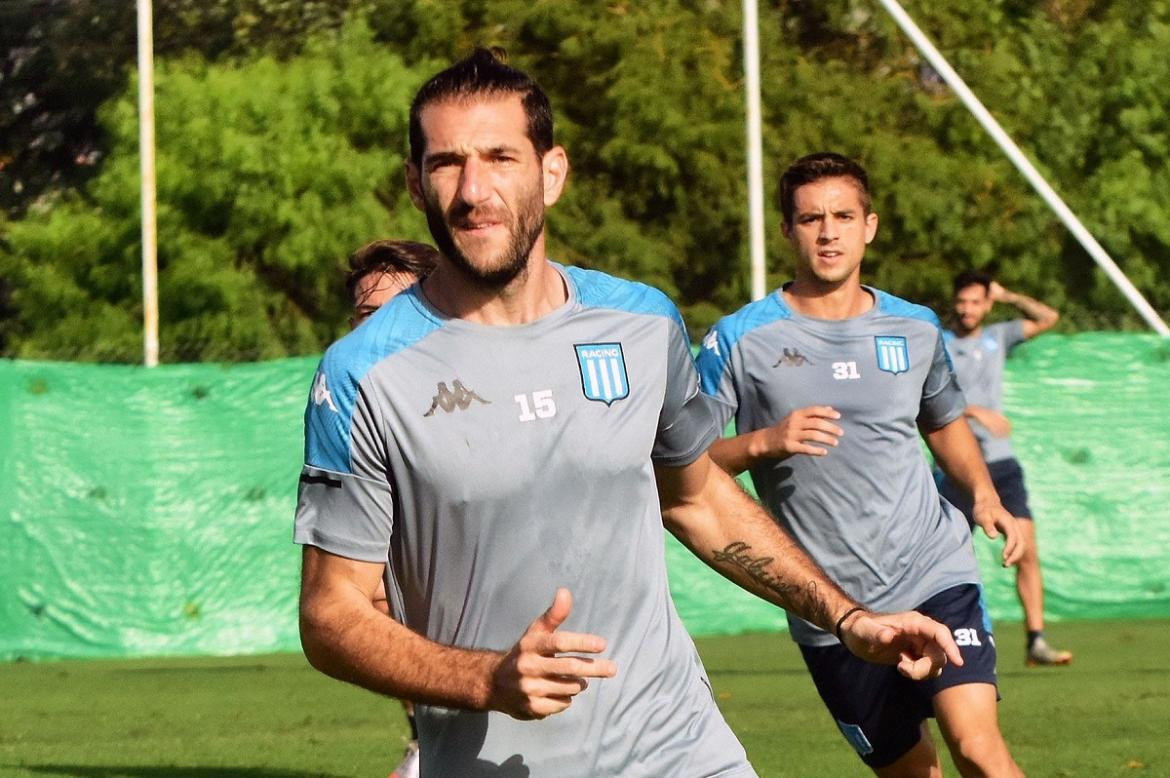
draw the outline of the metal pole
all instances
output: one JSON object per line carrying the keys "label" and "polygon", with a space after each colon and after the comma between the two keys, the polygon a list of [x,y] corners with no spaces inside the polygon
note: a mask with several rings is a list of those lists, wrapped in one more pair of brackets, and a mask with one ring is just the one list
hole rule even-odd
{"label": "metal pole", "polygon": [[144,333],[144,363],[148,368],[158,365],[158,316],[155,153],[153,91],[153,48],[151,0],[137,0],[138,42],[138,69],[140,140],[141,222]]}
{"label": "metal pole", "polygon": [[939,52],[917,26],[896,0],[879,0],[901,28],[926,57],[932,66],[960,98],[968,109],[1071,232],[1078,241],[1121,291],[1150,327],[1163,336],[1170,336],[1170,329],[1153,308],[1047,182]]}
{"label": "metal pole", "polygon": [[744,63],[746,79],[746,114],[750,252],[751,270],[751,292],[753,300],[762,299],[766,293],[764,200],[763,193],[759,47],[758,28],[758,12],[756,0],[743,0],[744,30]]}

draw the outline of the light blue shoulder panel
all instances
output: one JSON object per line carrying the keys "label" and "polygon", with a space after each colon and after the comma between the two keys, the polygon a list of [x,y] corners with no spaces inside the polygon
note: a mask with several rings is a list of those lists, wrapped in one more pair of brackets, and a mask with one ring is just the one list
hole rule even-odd
{"label": "light blue shoulder panel", "polygon": [[359,386],[366,375],[380,361],[413,345],[440,327],[442,323],[428,314],[415,298],[419,291],[416,284],[386,304],[355,330],[333,344],[326,352],[315,375],[305,415],[305,463],[310,466],[339,473],[352,473],[350,452],[352,423]]}

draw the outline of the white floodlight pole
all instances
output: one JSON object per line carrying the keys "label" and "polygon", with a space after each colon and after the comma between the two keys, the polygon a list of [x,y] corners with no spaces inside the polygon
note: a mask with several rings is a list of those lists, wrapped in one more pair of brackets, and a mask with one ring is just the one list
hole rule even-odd
{"label": "white floodlight pole", "polygon": [[153,45],[151,0],[137,0],[138,42],[138,69],[140,140],[141,220],[143,302],[144,328],[144,364],[148,367],[157,366],[159,349],[158,334],[156,199],[153,87]]}
{"label": "white floodlight pole", "polygon": [[1157,313],[1070,209],[1052,188],[939,52],[917,26],[896,0],[879,0],[895,21],[925,56],[932,66],[955,92],[969,110],[1046,202],[1090,255],[1105,272],[1147,323],[1162,336],[1170,336],[1170,329]]}
{"label": "white floodlight pole", "polygon": [[762,154],[758,18],[757,0],[743,0],[744,32],[744,63],[746,79],[746,118],[751,278],[751,292],[753,300],[762,299],[766,293],[764,201],[763,196]]}

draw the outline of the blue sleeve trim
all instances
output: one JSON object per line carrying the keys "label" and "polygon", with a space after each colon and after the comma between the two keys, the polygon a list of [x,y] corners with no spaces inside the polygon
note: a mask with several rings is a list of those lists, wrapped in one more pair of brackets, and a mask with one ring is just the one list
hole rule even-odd
{"label": "blue sleeve trim", "polygon": [[929,308],[902,299],[883,291],[874,289],[873,292],[877,299],[879,309],[886,314],[923,321],[941,330],[941,323],[934,311]]}
{"label": "blue sleeve trim", "polygon": [[736,344],[746,335],[754,330],[779,320],[791,319],[791,312],[778,293],[774,292],[764,298],[746,305],[738,311],[723,318],[712,327],[703,339],[696,361],[700,376],[702,390],[709,395],[717,397],[722,379]]}
{"label": "blue sleeve trim", "polygon": [[643,283],[622,279],[597,271],[568,266],[563,266],[563,270],[574,285],[578,301],[586,307],[609,308],[633,313],[662,316],[674,320],[685,336],[687,329],[679,311],[669,297],[659,290]]}
{"label": "blue sleeve trim", "polygon": [[411,346],[441,327],[441,321],[435,318],[415,299],[419,287],[415,285],[394,298],[355,330],[334,343],[326,352],[314,377],[305,416],[305,463],[310,466],[347,474],[353,473],[351,454],[351,432],[359,386],[371,369],[380,361]]}
{"label": "blue sleeve trim", "polygon": [[954,335],[943,329],[938,316],[930,308],[910,302],[880,290],[870,289],[876,296],[878,306],[881,312],[888,315],[901,317],[924,322],[934,328],[943,344],[943,351],[948,369],[953,373],[954,367],[946,345]]}

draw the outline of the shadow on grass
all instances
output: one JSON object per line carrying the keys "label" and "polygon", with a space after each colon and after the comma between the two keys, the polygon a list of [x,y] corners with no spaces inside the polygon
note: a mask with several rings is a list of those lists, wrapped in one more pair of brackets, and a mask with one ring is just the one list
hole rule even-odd
{"label": "shadow on grass", "polygon": [[23,765],[2,765],[0,768],[14,768],[33,773],[49,776],[61,776],[67,778],[340,778],[328,773],[254,767],[212,767],[83,765],[48,764],[27,764]]}

